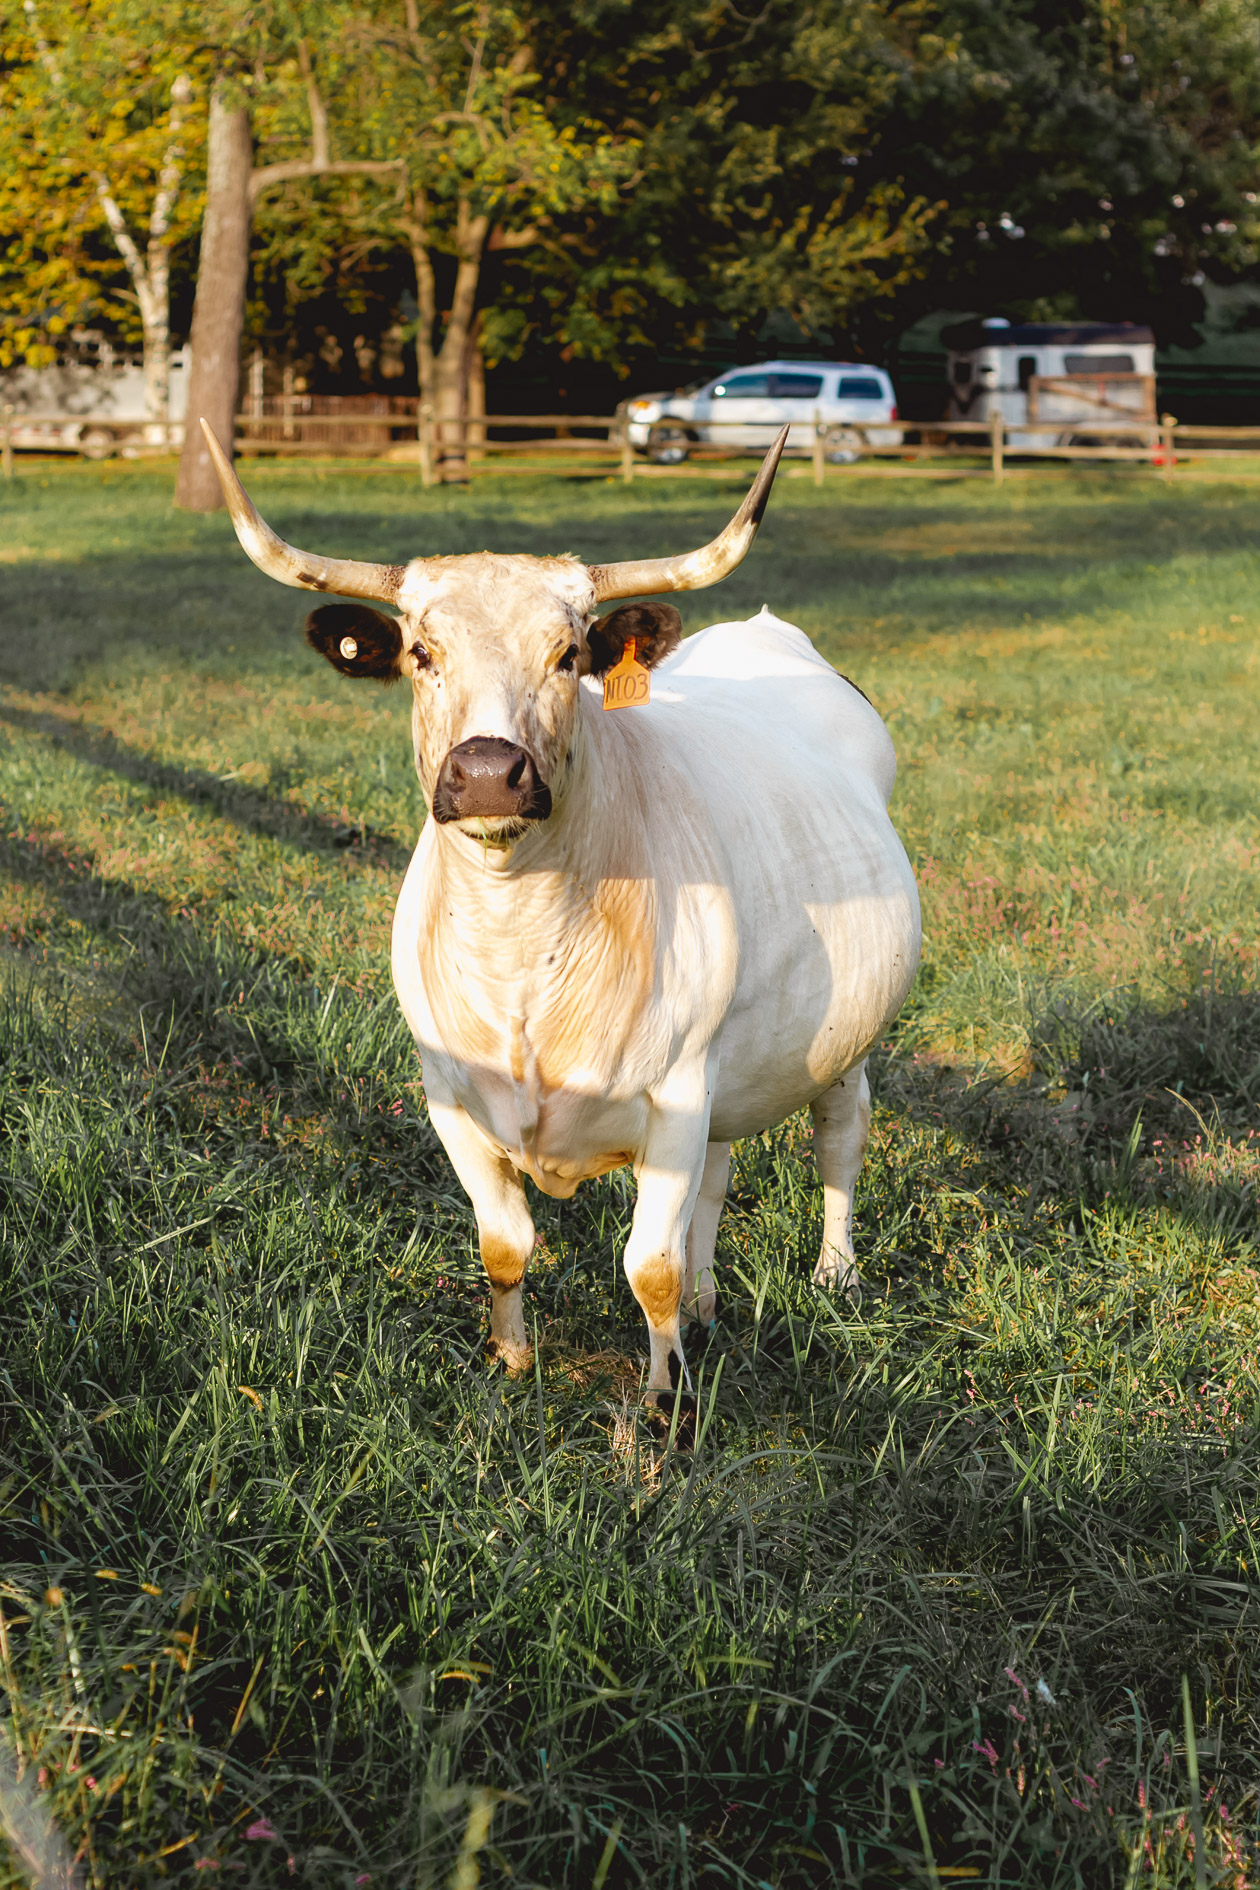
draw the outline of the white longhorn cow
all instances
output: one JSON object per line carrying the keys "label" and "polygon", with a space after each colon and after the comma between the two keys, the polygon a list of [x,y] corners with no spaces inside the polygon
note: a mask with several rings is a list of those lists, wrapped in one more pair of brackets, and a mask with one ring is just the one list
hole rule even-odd
{"label": "white longhorn cow", "polygon": [[[411,681],[415,764],[430,809],[397,902],[392,949],[394,986],[420,1051],[430,1118],[472,1203],[491,1293],[490,1350],[515,1367],[529,1355],[520,1291],[535,1236],[522,1178],[563,1199],[584,1179],[630,1164],[639,1187],[623,1265],[650,1329],[650,1395],[687,1384],[679,1316],[714,1319],[713,1259],[733,1140],[761,1132],[808,1104],[824,1195],[824,1232],[815,1281],[857,1294],[850,1212],[870,1122],[865,1060],[908,994],[921,941],[915,879],[886,809],[896,770],[893,744],[876,709],[816,653],[804,633],[767,612],[680,640],[681,619],[671,605],[640,602],[597,617],[601,602],[709,586],[737,566],[755,537],[786,434],[780,436],[734,520],[710,546],[680,557],[589,567],[570,557],[476,555],[418,558],[401,567],[330,559],[290,548],[262,520],[206,428],[239,542],[261,570],[289,585],[392,604],[396,617],[356,604],[327,604],[308,618],[307,637],[343,674]],[[607,713],[597,678],[617,662],[629,637],[652,676],[650,703]]]}

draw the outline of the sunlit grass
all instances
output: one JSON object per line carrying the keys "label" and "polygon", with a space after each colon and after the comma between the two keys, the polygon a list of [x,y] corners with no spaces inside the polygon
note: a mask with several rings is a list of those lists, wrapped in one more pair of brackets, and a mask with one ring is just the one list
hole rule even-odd
{"label": "sunlit grass", "polygon": [[[1255,1613],[1260,1299],[1257,1246],[1260,498],[1232,486],[1169,489],[1128,478],[781,486],[747,565],[717,593],[680,599],[689,628],[770,605],[803,626],[889,717],[902,759],[895,811],[925,892],[925,968],[878,1077],[857,1244],[868,1293],[857,1317],[811,1288],[822,1209],[800,1121],[737,1150],[722,1237],[720,1333],[703,1353],[699,1450],[675,1459],[638,1414],[642,1325],[618,1266],[632,1199],[621,1175],[539,1210],[528,1310],[540,1338],[536,1376],[507,1384],[482,1368],[482,1292],[468,1208],[432,1134],[386,971],[391,904],[421,816],[401,693],[345,685],[304,649],[304,601],[251,571],[224,521],[170,513],[164,468],[27,465],[0,495],[0,976],[4,1572],[1,1749],[102,1886],[225,1872],[242,1883],[440,1884],[456,1869],[546,1886],[925,1882],[914,1788],[940,1875],[1003,1885],[1194,1885],[1194,1822],[1206,1821],[1209,1881],[1250,1882],[1257,1814]],[[593,560],[682,548],[711,534],[737,494],[719,483],[506,481],[426,496],[404,471],[258,467],[248,475],[266,513],[295,543],[368,559],[477,548],[574,551]],[[1181,1696],[1188,1675],[1202,1786],[1194,1805]]]}

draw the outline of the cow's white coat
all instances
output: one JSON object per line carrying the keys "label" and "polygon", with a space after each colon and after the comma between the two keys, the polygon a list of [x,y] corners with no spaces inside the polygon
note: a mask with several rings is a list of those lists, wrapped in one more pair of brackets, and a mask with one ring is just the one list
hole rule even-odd
{"label": "cow's white coat", "polygon": [[[393,980],[420,1051],[431,1117],[474,1207],[492,1294],[492,1344],[512,1363],[528,1350],[520,1290],[534,1235],[521,1176],[562,1197],[583,1179],[632,1162],[639,1192],[624,1265],[651,1332],[650,1388],[664,1391],[684,1373],[679,1311],[713,1317],[712,1259],[732,1140],[760,1131],[811,1104],[826,1206],[819,1283],[852,1285],[851,1202],[870,1115],[863,1060],[901,1006],[916,969],[921,932],[914,876],[886,811],[896,769],[893,746],[878,712],[819,656],[801,631],[766,612],[746,622],[718,624],[688,639],[654,671],[649,705],[605,713],[597,681],[581,681],[553,813],[508,847],[486,847],[458,826],[426,822],[399,897],[393,931]],[[510,711],[511,679],[493,663],[459,732],[521,737]],[[419,617],[419,600],[400,598],[408,617]]]}

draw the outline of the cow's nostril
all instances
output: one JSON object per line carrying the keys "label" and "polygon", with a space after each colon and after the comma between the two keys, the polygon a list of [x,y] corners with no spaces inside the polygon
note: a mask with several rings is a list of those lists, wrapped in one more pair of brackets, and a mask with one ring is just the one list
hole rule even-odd
{"label": "cow's nostril", "polygon": [[522,753],[513,764],[507,775],[507,785],[511,790],[516,791],[520,789],[524,777],[526,766],[526,758]]}

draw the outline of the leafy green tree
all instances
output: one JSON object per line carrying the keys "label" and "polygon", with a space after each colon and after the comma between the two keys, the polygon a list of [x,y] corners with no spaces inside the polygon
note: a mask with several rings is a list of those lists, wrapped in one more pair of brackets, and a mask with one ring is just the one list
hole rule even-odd
{"label": "leafy green tree", "polygon": [[920,308],[945,305],[1000,309],[1027,317],[1086,317],[1151,319],[1166,338],[1182,337],[1202,306],[1194,278],[1225,279],[1253,269],[1260,260],[1260,17],[1250,0],[941,0],[936,23],[949,55],[907,71],[882,126],[880,148],[916,190],[949,200],[929,269],[898,312],[907,320]]}
{"label": "leafy green tree", "polygon": [[[257,204],[270,192],[340,178],[374,178],[398,186],[403,168],[397,158],[377,158],[357,147],[366,113],[364,83],[342,85],[341,80],[359,42],[364,15],[351,0],[320,0],[320,4],[255,6],[247,0],[229,0],[203,10],[207,58],[213,69],[207,147],[207,189],[193,318],[189,413],[176,488],[176,504],[185,509],[214,510],[223,502],[198,421],[204,416],[226,443],[233,439],[252,227]],[[351,142],[344,153],[335,142],[330,97],[337,99],[336,124]],[[319,217],[321,206],[300,198],[298,210]],[[256,162],[255,145],[267,161]]]}
{"label": "leafy green tree", "polygon": [[941,205],[937,194],[910,189],[880,149],[880,127],[910,69],[943,56],[942,43],[924,29],[924,4],[869,0],[768,0],[751,15],[729,0],[655,0],[630,8],[620,0],[582,0],[576,8],[554,8],[537,39],[548,46],[543,88],[580,97],[594,116],[638,139],[635,187],[620,197],[617,216],[598,231],[581,218],[566,221],[550,254],[530,259],[529,278],[506,290],[498,331],[517,346],[550,323],[563,350],[617,362],[644,345],[697,348],[720,322],[751,338],[771,316],[789,315],[806,333],[840,332],[864,303],[893,299],[924,267]]}
{"label": "leafy green tree", "polygon": [[[615,216],[620,195],[637,161],[638,140],[624,130],[613,134],[572,97],[540,94],[540,25],[534,12],[507,0],[471,0],[455,7],[442,0],[388,0],[374,10],[368,29],[378,76],[373,126],[378,150],[397,156],[405,175],[398,202],[384,207],[384,227],[405,239],[414,265],[418,308],[416,347],[421,395],[437,415],[441,477],[452,481],[466,478],[463,419],[467,412],[470,370],[482,346],[482,320],[492,349],[500,342],[492,309],[483,308],[481,294],[487,259],[535,250],[544,257],[554,254],[560,222],[579,216],[602,223]],[[440,308],[437,260],[449,257],[449,308]]]}
{"label": "leafy green tree", "polygon": [[196,177],[204,125],[193,94],[197,58],[184,9],[161,8],[141,14],[126,0],[24,0],[21,19],[9,26],[0,78],[0,229],[8,232],[0,265],[0,362],[48,360],[60,335],[77,322],[100,318],[143,341],[148,414],[159,430],[168,419],[171,271],[173,250],[194,231],[200,211],[200,188],[188,189],[189,170]]}

